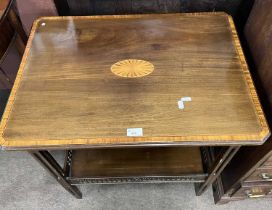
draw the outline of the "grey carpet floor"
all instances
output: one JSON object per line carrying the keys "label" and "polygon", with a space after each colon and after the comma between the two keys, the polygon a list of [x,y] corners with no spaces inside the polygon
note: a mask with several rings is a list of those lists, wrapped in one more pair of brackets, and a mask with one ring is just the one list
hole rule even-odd
{"label": "grey carpet floor", "polygon": [[[78,200],[74,198],[69,194],[36,162],[26,152],[10,152],[0,151],[0,210],[21,209],[33,210],[46,209],[77,209],[126,210],[147,209],[158,210],[163,209],[170,210],[181,209],[192,210],[267,210],[272,209],[272,200],[268,199],[260,199],[237,201],[222,205],[214,205],[211,188],[200,197],[196,197],[194,193],[194,189],[192,184],[134,184],[112,185],[89,185],[79,186],[84,196],[82,200]],[[62,153],[54,151],[54,155],[60,160],[62,157]]]}

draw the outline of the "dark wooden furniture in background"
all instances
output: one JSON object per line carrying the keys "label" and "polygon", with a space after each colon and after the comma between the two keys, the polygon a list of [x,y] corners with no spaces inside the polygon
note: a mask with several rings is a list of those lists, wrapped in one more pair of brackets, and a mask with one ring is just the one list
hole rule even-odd
{"label": "dark wooden furniture in background", "polygon": [[195,1],[189,0],[128,0],[107,0],[103,1],[99,0],[54,0],[57,9],[60,15],[102,15],[125,14],[135,14],[158,13],[168,13],[191,12],[202,12],[221,11],[226,12],[232,15],[236,14],[242,4],[247,4],[252,0],[247,0],[247,2],[242,0],[231,1],[227,0],[193,0]]}
{"label": "dark wooden furniture in background", "polygon": [[[270,137],[264,145],[256,147],[242,147],[222,174],[221,179],[218,179],[214,187],[214,193],[215,201],[219,203],[223,203],[231,201],[249,198],[268,197],[272,198],[272,140]],[[272,33],[271,29],[272,21],[272,0],[257,0],[252,10],[244,30],[245,42],[244,48],[247,49],[248,60],[252,61],[251,64],[251,69],[255,79],[256,84],[270,127],[272,124],[272,61]]]}
{"label": "dark wooden furniture in background", "polygon": [[255,0],[237,0],[233,1],[225,0],[161,0],[125,0],[103,0],[105,1],[97,0],[54,0],[59,16],[80,15],[78,16],[87,15],[104,15],[127,14],[170,13],[198,12],[225,12],[231,15],[233,18],[237,27],[238,33],[242,33],[242,30],[247,19],[253,4]]}
{"label": "dark wooden furniture in background", "polygon": [[16,0],[1,0],[0,3],[0,61],[0,116],[2,116],[3,109],[4,109],[7,98],[16,76],[16,70],[10,69],[7,67],[3,67],[3,63],[10,49],[13,45],[15,43],[19,53],[22,55],[24,51],[27,40],[27,37],[22,26],[17,10],[16,5]]}
{"label": "dark wooden furniture in background", "polygon": [[[89,183],[150,182],[165,182],[190,181],[196,183],[196,192],[199,196],[220,174],[237,151],[241,145],[260,145],[267,139],[270,133],[251,79],[231,16],[224,13],[195,13],[189,14],[104,16],[72,17],[48,17],[37,20],[34,24],[26,50],[14,86],[1,122],[1,135],[0,142],[2,149],[31,150],[32,155],[53,175],[62,186],[78,198],[82,196],[78,189],[70,184]],[[47,150],[51,149],[68,149],[65,168],[61,168]],[[208,153],[201,147],[206,145],[215,146],[230,146],[219,150],[216,159],[211,161]],[[127,133],[127,128],[143,128],[143,134],[131,136]],[[193,99],[185,105],[185,109],[179,108],[178,101],[185,96],[189,96]],[[123,72],[127,72],[122,77],[115,75]],[[106,174],[103,168],[108,169]]]}

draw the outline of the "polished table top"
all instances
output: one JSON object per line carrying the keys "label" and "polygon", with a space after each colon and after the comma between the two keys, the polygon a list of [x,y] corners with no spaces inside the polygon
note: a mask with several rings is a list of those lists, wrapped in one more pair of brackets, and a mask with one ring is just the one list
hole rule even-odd
{"label": "polished table top", "polygon": [[148,15],[74,17],[47,17],[37,20],[34,24],[26,50],[1,125],[2,138],[1,143],[3,149],[74,148],[102,146],[145,145],[237,145],[262,144],[269,135],[269,130],[241,49],[231,17],[223,13],[199,13],[197,14]]}

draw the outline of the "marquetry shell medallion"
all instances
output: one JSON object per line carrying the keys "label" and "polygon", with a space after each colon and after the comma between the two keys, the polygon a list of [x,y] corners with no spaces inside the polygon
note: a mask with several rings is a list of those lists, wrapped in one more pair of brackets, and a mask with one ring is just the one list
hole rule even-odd
{"label": "marquetry shell medallion", "polygon": [[115,63],[111,66],[111,70],[115,75],[123,77],[131,78],[142,77],[147,75],[153,72],[154,68],[154,65],[148,61],[135,59],[129,59],[125,60],[122,60],[116,63]]}

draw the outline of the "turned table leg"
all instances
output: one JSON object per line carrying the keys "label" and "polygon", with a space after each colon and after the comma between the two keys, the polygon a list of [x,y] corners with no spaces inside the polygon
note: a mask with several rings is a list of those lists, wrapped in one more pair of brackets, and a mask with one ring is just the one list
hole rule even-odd
{"label": "turned table leg", "polygon": [[77,198],[80,199],[82,198],[82,194],[76,186],[73,186],[66,180],[65,173],[62,168],[61,168],[57,162],[48,151],[32,151],[30,152],[29,153],[48,171],[67,191]]}

